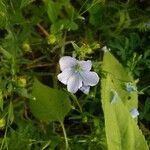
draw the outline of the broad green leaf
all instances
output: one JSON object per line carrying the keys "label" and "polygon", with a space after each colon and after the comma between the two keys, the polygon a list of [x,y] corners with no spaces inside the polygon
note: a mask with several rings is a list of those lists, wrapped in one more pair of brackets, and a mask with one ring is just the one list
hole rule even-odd
{"label": "broad green leaf", "polygon": [[[108,52],[104,54],[103,65],[103,69],[106,73],[106,76],[102,78],[101,87],[102,105],[104,113],[105,121],[105,126],[108,149],[109,150],[148,150],[148,147],[143,135],[137,124],[137,121],[131,117],[130,110],[133,108],[137,108],[137,92],[128,93],[124,87],[123,85],[128,82],[133,82],[132,76],[130,75],[114,57],[114,56]],[[112,99],[114,95],[114,93],[117,93],[116,101],[112,103]]]}
{"label": "broad green leaf", "polygon": [[35,100],[30,100],[30,107],[31,111],[35,117],[36,117],[41,120],[46,121],[63,121],[64,119],[64,118],[70,110],[71,108],[70,102],[67,94],[60,90],[54,89],[47,86],[41,83],[36,79],[35,80],[33,85],[33,89],[32,94],[35,98]]}
{"label": "broad green leaf", "polygon": [[[115,87],[110,90],[115,90],[118,94],[125,106],[127,106],[129,110],[136,106],[137,109],[138,101],[138,97],[137,92],[128,93],[126,89],[126,83],[132,82],[135,86],[136,86],[134,82],[133,78],[129,72],[119,63],[117,59],[116,59],[111,55],[112,54],[108,52],[104,54],[103,65],[103,69],[106,73],[106,76],[109,75],[111,79],[112,84]],[[105,81],[105,78],[104,79]]]}

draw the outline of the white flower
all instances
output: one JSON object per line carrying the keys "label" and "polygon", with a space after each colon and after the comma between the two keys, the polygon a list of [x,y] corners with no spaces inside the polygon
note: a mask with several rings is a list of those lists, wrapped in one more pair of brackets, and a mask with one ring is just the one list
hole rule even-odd
{"label": "white flower", "polygon": [[100,49],[105,52],[105,53],[111,51],[109,47],[108,49],[107,46],[105,46]]}
{"label": "white flower", "polygon": [[130,115],[131,113],[132,118],[136,118],[139,114],[138,110],[136,109],[138,108],[134,108],[130,110]]}
{"label": "white flower", "polygon": [[137,88],[130,82],[128,83],[126,83],[126,90],[130,93],[134,91],[137,91]]}
{"label": "white flower", "polygon": [[92,64],[90,60],[84,61],[80,61],[75,59],[75,58],[69,56],[65,56],[61,58],[59,62],[60,66],[60,70],[63,72],[61,73],[57,76],[59,81],[66,85],[67,85],[67,90],[72,93],[76,93],[78,89],[79,89],[85,93],[87,94],[89,92],[90,86],[95,86],[99,81],[99,75],[98,77],[97,73],[90,71],[92,66]]}
{"label": "white flower", "polygon": [[115,104],[119,98],[118,93],[116,91],[112,90],[111,92],[112,92],[111,104]]}

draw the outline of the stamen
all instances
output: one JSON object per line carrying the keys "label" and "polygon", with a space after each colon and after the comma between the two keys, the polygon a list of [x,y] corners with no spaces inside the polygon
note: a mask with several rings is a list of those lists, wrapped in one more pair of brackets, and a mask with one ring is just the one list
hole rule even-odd
{"label": "stamen", "polygon": [[75,72],[80,72],[82,69],[80,65],[78,64],[77,63],[74,67]]}

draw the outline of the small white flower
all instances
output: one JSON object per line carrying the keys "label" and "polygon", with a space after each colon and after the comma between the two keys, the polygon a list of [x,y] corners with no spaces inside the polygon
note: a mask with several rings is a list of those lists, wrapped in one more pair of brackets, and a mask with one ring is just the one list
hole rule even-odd
{"label": "small white flower", "polygon": [[137,88],[130,82],[128,83],[126,83],[126,90],[130,93],[134,91],[137,91]]}
{"label": "small white flower", "polygon": [[109,47],[108,49],[107,46],[104,46],[104,48],[103,46],[101,50],[105,52],[105,53],[111,51]]}
{"label": "small white flower", "polygon": [[67,90],[72,93],[76,93],[78,89],[79,89],[85,93],[87,94],[89,92],[90,86],[95,86],[99,81],[99,75],[98,77],[97,73],[90,71],[92,66],[92,64],[90,60],[84,61],[80,61],[75,59],[75,58],[69,56],[65,56],[61,58],[59,62],[60,66],[60,70],[63,72],[61,73],[57,76],[59,81],[66,85],[67,85]]}
{"label": "small white flower", "polygon": [[117,92],[113,90],[111,91],[112,93],[111,104],[115,104],[117,101],[119,97]]}
{"label": "small white flower", "polygon": [[132,118],[136,118],[139,114],[138,110],[136,109],[138,108],[134,108],[130,110],[130,115],[131,113]]}

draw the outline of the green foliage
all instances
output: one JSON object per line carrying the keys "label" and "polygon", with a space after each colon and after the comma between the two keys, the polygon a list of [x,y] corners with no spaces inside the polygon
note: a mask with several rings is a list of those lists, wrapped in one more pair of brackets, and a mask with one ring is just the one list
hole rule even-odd
{"label": "green foliage", "polygon": [[55,23],[57,20],[58,15],[61,8],[61,4],[59,3],[58,3],[51,1],[46,1],[47,8],[47,12],[50,19],[52,23]]}
{"label": "green foliage", "polygon": [[140,118],[143,119],[147,119],[145,120],[150,121],[150,99],[148,98],[147,97],[145,104],[144,105],[143,112],[141,112]]}
{"label": "green foliage", "polygon": [[[126,71],[116,59],[109,53],[105,53],[104,55],[103,64],[103,69],[106,73],[106,75],[102,80],[102,103],[105,119],[106,134],[108,147],[109,150],[121,150],[119,149],[139,150],[143,149],[144,150],[148,150],[148,147],[144,138],[142,134],[137,125],[137,122],[131,117],[130,110],[133,108],[137,108],[137,93],[135,92],[131,93],[131,94],[124,90],[122,86],[125,82],[134,82],[130,74],[128,75]],[[116,99],[116,102],[112,103],[113,94],[115,94],[111,92],[114,91],[117,93]]]}
{"label": "green foliage", "polygon": [[[65,142],[69,144],[69,149],[94,150],[100,149],[104,150],[113,148],[116,150],[118,145],[122,143],[123,150],[138,148],[143,145],[142,150],[146,147],[145,141],[141,133],[143,133],[150,147],[150,130],[149,126],[150,120],[150,83],[150,47],[149,43],[150,21],[150,4],[148,0],[139,1],[111,0],[75,0],[0,0],[0,150],[6,149],[27,150],[65,149]],[[102,80],[96,87],[92,87],[87,95],[80,92],[73,96],[66,93],[60,89],[67,87],[59,83],[57,77],[59,70],[58,61],[63,56],[74,56],[80,59],[92,61],[93,70],[97,72]],[[134,107],[138,108],[140,114],[138,119],[132,119],[129,112]],[[127,83],[130,83],[139,90],[128,93],[126,89]],[[112,54],[106,53],[103,61],[103,53],[101,48],[105,46],[109,47]],[[67,133],[68,138],[64,137],[64,132]],[[118,97],[116,103],[114,97]],[[41,82],[34,80],[38,78]],[[48,86],[41,83],[47,83]],[[112,56],[116,56],[117,60]]]}
{"label": "green foliage", "polygon": [[10,123],[11,125],[14,119],[13,105],[11,101],[8,108],[8,120]]}
{"label": "green foliage", "polygon": [[8,18],[7,13],[6,6],[4,2],[2,1],[0,1],[0,28],[5,28],[8,22],[8,19],[7,16]]}
{"label": "green foliage", "polygon": [[67,94],[60,90],[53,89],[46,86],[41,83],[36,79],[35,79],[33,87],[32,95],[35,97],[35,100],[30,100],[30,107],[32,112],[38,119],[49,122],[50,121],[59,121],[63,122],[64,119],[67,114],[70,110],[71,108],[68,96],[67,95]]}
{"label": "green foliage", "polygon": [[24,8],[25,7],[34,1],[35,0],[22,0],[20,6],[20,8]]}
{"label": "green foliage", "polygon": [[3,110],[3,98],[2,91],[0,91],[0,109]]}

